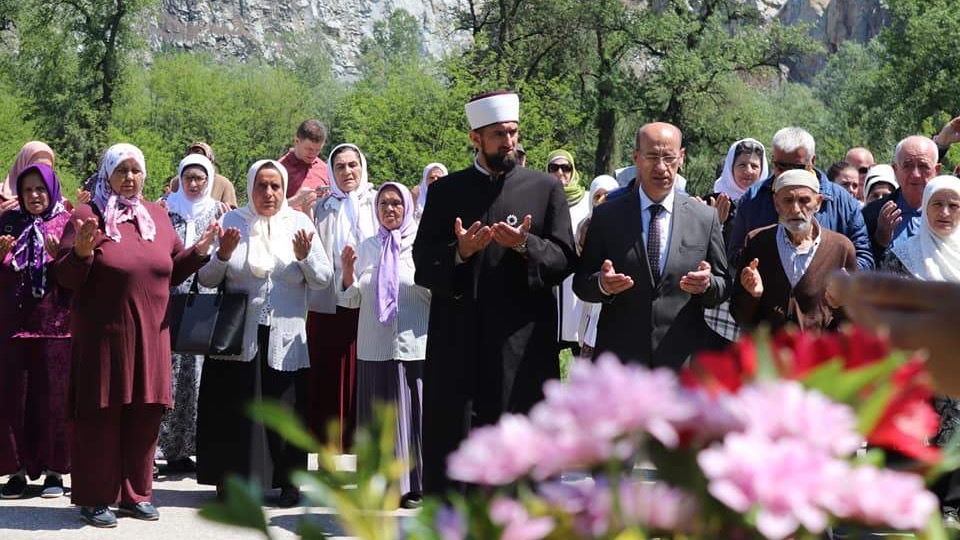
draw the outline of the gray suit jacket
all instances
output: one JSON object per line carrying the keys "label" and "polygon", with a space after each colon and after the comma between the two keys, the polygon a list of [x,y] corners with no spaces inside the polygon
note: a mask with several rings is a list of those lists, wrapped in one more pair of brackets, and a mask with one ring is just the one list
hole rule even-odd
{"label": "gray suit jacket", "polygon": [[[639,362],[652,367],[664,366],[678,369],[688,361],[691,355],[709,345],[712,334],[704,322],[702,309],[720,304],[728,296],[731,285],[720,223],[715,210],[680,193],[676,193],[666,262],[660,282],[654,284],[647,257],[642,227],[640,198],[635,188],[629,194],[595,207],[573,285],[575,293],[586,302],[602,302],[598,324],[595,355],[610,351],[624,361]],[[600,290],[598,281],[600,267],[605,259],[611,259],[615,271],[632,276],[635,286],[616,295],[606,296]],[[680,279],[705,259],[711,266],[713,275],[710,287],[703,295],[690,295],[679,288]]]}

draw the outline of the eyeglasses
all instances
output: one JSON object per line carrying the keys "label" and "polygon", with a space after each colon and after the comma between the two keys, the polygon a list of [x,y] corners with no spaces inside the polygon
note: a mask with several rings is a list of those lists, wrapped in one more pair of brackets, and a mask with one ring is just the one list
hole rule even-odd
{"label": "eyeglasses", "polygon": [[777,161],[772,162],[776,168],[782,171],[797,170],[806,169],[808,165],[804,164],[790,163],[785,163]]}
{"label": "eyeglasses", "polygon": [[562,164],[554,163],[550,163],[548,166],[548,171],[551,172],[564,171],[562,172],[568,173],[572,172],[573,168],[569,163]]}
{"label": "eyeglasses", "polygon": [[404,207],[404,203],[401,201],[380,201],[378,204],[380,208],[400,208]]}
{"label": "eyeglasses", "polygon": [[183,183],[187,184],[191,183],[198,184],[203,184],[207,182],[207,176],[193,175],[182,176]]}
{"label": "eyeglasses", "polygon": [[643,159],[655,165],[661,162],[667,167],[671,167],[675,165],[679,162],[680,156],[676,155],[645,155]]}

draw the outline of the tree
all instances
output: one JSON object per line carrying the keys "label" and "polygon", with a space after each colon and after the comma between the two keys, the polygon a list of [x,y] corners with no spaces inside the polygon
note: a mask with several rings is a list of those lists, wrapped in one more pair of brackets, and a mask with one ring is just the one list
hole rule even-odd
{"label": "tree", "polygon": [[156,0],[67,0],[56,2],[24,0],[13,18],[20,46],[15,58],[18,86],[30,100],[41,134],[57,148],[67,161],[79,164],[88,171],[94,167],[98,153],[106,145],[110,118],[129,58],[143,45],[141,39],[132,29],[133,22],[139,20]]}

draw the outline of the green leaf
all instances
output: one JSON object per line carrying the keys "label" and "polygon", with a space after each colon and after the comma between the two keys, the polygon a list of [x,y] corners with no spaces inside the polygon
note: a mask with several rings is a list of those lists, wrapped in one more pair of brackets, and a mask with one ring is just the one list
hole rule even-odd
{"label": "green leaf", "polygon": [[267,539],[271,538],[262,508],[261,488],[253,482],[248,483],[235,476],[230,475],[225,482],[225,501],[209,503],[199,510],[199,514],[202,518],[219,523],[260,531]]}
{"label": "green leaf", "polygon": [[288,442],[310,453],[316,453],[320,451],[322,446],[305,427],[293,412],[285,405],[278,402],[265,400],[259,403],[251,403],[248,410],[253,417],[261,422],[267,427],[275,431]]}
{"label": "green leaf", "polygon": [[862,391],[873,385],[888,381],[897,368],[905,362],[905,355],[901,352],[895,352],[883,361],[852,369],[844,369],[843,363],[841,359],[830,360],[810,373],[803,381],[804,385],[818,390],[835,401],[855,405],[860,401],[859,397]]}

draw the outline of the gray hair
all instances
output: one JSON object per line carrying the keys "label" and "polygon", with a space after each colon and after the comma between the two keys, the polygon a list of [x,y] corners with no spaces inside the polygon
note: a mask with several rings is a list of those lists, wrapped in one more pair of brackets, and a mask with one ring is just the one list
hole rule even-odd
{"label": "gray hair", "polygon": [[928,146],[932,153],[934,164],[939,160],[939,149],[934,141],[926,136],[918,135],[911,135],[899,141],[895,148],[894,155],[894,162],[899,164],[900,153],[905,145],[912,140],[921,140],[924,144]]}
{"label": "gray hair", "polygon": [[785,127],[776,132],[772,140],[772,147],[782,152],[789,153],[795,152],[797,149],[802,148],[806,151],[808,161],[812,159],[815,154],[815,142],[813,136],[808,132],[802,128],[796,127]]}

